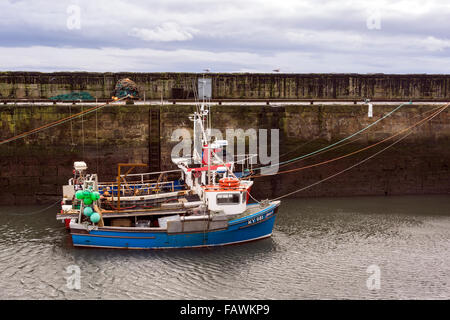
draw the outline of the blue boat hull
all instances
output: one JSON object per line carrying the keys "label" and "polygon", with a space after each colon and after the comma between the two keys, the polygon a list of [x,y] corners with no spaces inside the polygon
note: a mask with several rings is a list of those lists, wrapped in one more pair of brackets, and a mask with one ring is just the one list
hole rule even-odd
{"label": "blue boat hull", "polygon": [[95,247],[133,249],[153,249],[202,247],[217,246],[241,243],[265,238],[271,236],[275,220],[275,216],[277,205],[271,205],[258,212],[249,216],[229,221],[227,229],[203,232],[181,233],[168,233],[165,231],[138,231],[104,230],[100,228],[85,234],[71,233],[74,246]]}

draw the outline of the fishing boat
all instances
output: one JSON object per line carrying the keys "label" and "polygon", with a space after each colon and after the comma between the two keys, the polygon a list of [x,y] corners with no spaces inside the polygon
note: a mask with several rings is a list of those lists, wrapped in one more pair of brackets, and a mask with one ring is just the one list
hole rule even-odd
{"label": "fishing boat", "polygon": [[[242,243],[266,238],[271,236],[280,201],[263,201],[249,204],[250,192],[253,182],[245,176],[252,170],[245,165],[251,165],[250,155],[239,161],[227,161],[227,140],[214,140],[210,137],[209,104],[197,104],[196,112],[189,117],[194,125],[194,143],[192,156],[171,159],[178,169],[169,171],[131,174],[133,168],[147,166],[139,163],[118,163],[117,182],[99,182],[96,174],[87,174],[87,164],[81,160],[74,163],[73,176],[63,188],[62,210],[57,214],[57,219],[64,221],[71,235],[74,247],[83,247],[141,249],[185,248],[218,246]],[[178,179],[169,179],[174,175],[178,175]],[[122,168],[128,168],[127,172],[122,172]],[[240,170],[236,170],[240,163]]]}

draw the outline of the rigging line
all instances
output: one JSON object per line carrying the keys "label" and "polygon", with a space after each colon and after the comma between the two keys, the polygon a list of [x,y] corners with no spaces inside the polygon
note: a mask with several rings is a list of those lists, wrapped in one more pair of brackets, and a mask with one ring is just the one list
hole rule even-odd
{"label": "rigging line", "polygon": [[286,163],[279,166],[280,168],[283,167],[287,166],[294,162],[305,160],[327,152],[333,150],[340,148],[347,145],[355,142],[362,139],[364,137],[359,137],[355,139],[348,141],[342,144],[338,145],[326,150],[320,152],[309,156],[302,159],[297,160],[290,163]]}
{"label": "rigging line", "polygon": [[[73,123],[74,122],[70,121],[70,125],[71,137],[71,144],[72,150],[73,148],[75,144],[74,145],[73,134]],[[72,116],[71,107],[70,103],[69,105],[69,111],[70,117]]]}
{"label": "rigging line", "polygon": [[[313,155],[311,155],[302,159],[296,160],[291,162],[291,163],[303,160],[314,157],[315,156],[339,148],[351,143],[355,142],[363,138],[364,137],[360,137],[353,140],[349,141],[345,143],[334,147],[327,150],[322,151]],[[431,112],[435,112],[438,109],[442,108],[442,106],[438,106],[438,107],[426,111],[421,114],[415,115],[413,118],[427,114]],[[279,166],[279,168],[284,167],[290,164],[290,163],[286,163]],[[308,143],[314,141],[313,139],[312,141],[306,142]]]}
{"label": "rigging line", "polygon": [[[17,105],[16,104],[13,108],[13,119],[12,117],[13,121],[13,135],[16,135],[16,118],[15,120],[16,109]],[[15,145],[17,145],[16,142]]]}
{"label": "rigging line", "polygon": [[[318,166],[336,161],[358,153],[368,149],[372,148],[401,134],[419,125],[425,121],[431,120],[433,118],[446,109],[450,104],[450,102],[442,107],[437,111],[431,115],[425,118],[411,126],[406,128],[395,134],[374,144],[368,146],[350,153],[342,156],[338,157],[325,161],[310,165],[303,167],[282,171],[273,174],[271,175],[276,175],[286,173],[303,170],[306,169]],[[248,178],[257,178],[262,177],[267,175],[255,175]]]}
{"label": "rigging line", "polygon": [[[315,138],[315,139],[307,141],[308,142],[303,143],[299,146],[298,146],[291,150],[279,156],[279,158],[281,158],[288,154],[298,150],[303,147],[319,139],[320,138]],[[261,165],[256,167],[255,169],[262,167],[262,163]]]}
{"label": "rigging line", "polygon": [[[450,104],[448,104],[433,114],[425,118],[411,126],[391,136],[376,143],[355,151],[345,155],[328,160],[314,164],[303,167],[282,171],[278,172],[272,175],[275,175],[292,172],[310,168],[318,166],[336,161],[358,153],[376,146],[377,145],[389,140],[411,129],[425,121],[427,121],[433,118],[447,108]],[[257,175],[253,176],[248,177],[250,178],[256,178],[266,176],[264,175]]]}
{"label": "rigging line", "polygon": [[319,139],[318,137],[314,139],[301,144],[302,145],[298,146],[291,150],[286,152],[283,154],[279,156],[281,158],[288,154],[298,150],[303,147]]}
{"label": "rigging line", "polygon": [[[82,113],[81,119],[81,123],[82,139],[82,153],[84,159],[85,156],[85,152],[84,135],[84,126],[83,119],[83,115]],[[83,106],[81,106],[81,112],[83,112]]]}
{"label": "rigging line", "polygon": [[[310,156],[299,160],[293,161],[292,163],[294,162],[301,161],[306,159],[311,158],[317,155],[325,153],[329,151],[337,149],[346,145],[357,141],[362,139],[364,137],[359,137],[355,139],[347,142],[343,144],[341,144],[329,149]],[[413,117],[411,118],[415,118],[422,115],[427,114],[431,112],[434,112],[443,106],[439,106],[437,107],[426,111],[421,114],[416,115]],[[288,164],[283,164],[279,166],[279,168],[284,167],[290,164],[290,163],[286,163]]]}
{"label": "rigging line", "polygon": [[[359,137],[355,139],[354,140],[348,141],[346,143],[338,145],[326,150],[320,152],[306,157],[302,159],[296,160],[289,163],[281,164],[279,167],[279,168],[287,166],[291,164],[292,163],[308,159],[316,156],[327,152],[333,150],[340,148],[344,146],[352,143],[362,139],[364,137]],[[258,176],[260,175],[256,175],[254,176]]]}
{"label": "rigging line", "polygon": [[198,93],[195,81],[193,79],[192,81],[192,85],[194,97],[195,105],[196,109],[199,114],[200,111],[200,107]]}
{"label": "rigging line", "polygon": [[[352,140],[340,145],[338,145],[327,150],[322,151],[312,155],[305,157],[304,158],[280,165],[279,168],[284,167],[290,164],[291,163],[296,162],[307,159],[326,152],[337,149],[346,145],[357,141],[362,139],[364,137],[359,137],[353,140]],[[279,157],[282,157],[287,154],[291,152],[295,151],[304,146],[317,140],[318,138],[311,140],[304,143],[294,149],[283,154]],[[427,114],[431,112],[433,112],[442,107],[443,106],[439,106],[437,107],[426,111],[421,114],[415,115],[413,118]],[[260,167],[256,167],[256,169],[262,167],[262,165],[258,166]],[[235,161],[231,163],[235,163],[238,161]],[[252,176],[248,177],[251,178]]]}
{"label": "rigging line", "polygon": [[[303,191],[321,183],[333,178],[355,167],[364,163],[378,155],[396,144],[400,142],[410,135],[414,133],[413,130],[389,145],[370,156],[363,160],[351,166],[324,179],[318,181],[312,184],[302,188],[294,191],[273,199],[269,201],[276,201],[296,193]],[[432,119],[431,117],[428,121]],[[433,116],[433,117],[437,115],[437,114]],[[424,124],[423,122],[421,125]]]}
{"label": "rigging line", "polygon": [[278,166],[281,164],[289,163],[294,161],[303,159],[307,157],[328,149],[332,147],[357,135],[358,134],[363,132],[391,115],[402,107],[407,104],[412,104],[411,100],[410,102],[400,104],[400,105],[379,119],[353,134],[345,138],[325,147],[312,152],[305,155],[275,164],[268,166],[256,168],[255,170],[258,169],[269,168],[274,166]]}
{"label": "rigging line", "polygon": [[[0,145],[4,143],[5,143],[19,139],[35,133],[37,133],[46,129],[51,128],[56,126],[67,122],[80,117],[82,115],[78,115],[78,116],[75,117],[75,116],[70,119],[63,119],[57,123],[53,123],[43,128],[37,128],[40,130],[35,130],[34,128],[33,132],[27,132],[23,134],[19,137],[20,136],[14,137],[12,138],[7,141],[0,142]],[[91,111],[87,111],[83,114],[87,114],[92,112],[95,111],[95,110]],[[102,109],[104,107],[103,105]]]}
{"label": "rigging line", "polygon": [[[0,141],[0,145],[22,138],[23,138],[27,136],[44,130],[50,128],[54,127],[61,124],[80,117],[83,115],[91,113],[98,109],[101,109],[109,105],[106,102],[105,104],[91,108],[86,110],[82,113],[81,112],[73,115],[56,121],[42,126],[31,130],[10,138],[6,139],[7,140]],[[126,96],[117,100],[116,101],[116,102],[124,99],[128,97],[129,96]]]}
{"label": "rigging line", "polygon": [[100,172],[98,170],[99,163],[99,159],[98,138],[98,109],[96,109],[95,112],[96,130],[96,168],[97,166],[96,172]]}

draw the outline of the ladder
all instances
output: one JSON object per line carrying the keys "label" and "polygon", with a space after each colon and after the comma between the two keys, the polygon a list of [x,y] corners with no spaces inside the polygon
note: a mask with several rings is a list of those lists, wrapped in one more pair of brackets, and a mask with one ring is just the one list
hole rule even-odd
{"label": "ladder", "polygon": [[149,128],[148,147],[148,166],[151,172],[161,171],[160,136],[160,107],[150,107],[149,110],[149,125],[148,123]]}

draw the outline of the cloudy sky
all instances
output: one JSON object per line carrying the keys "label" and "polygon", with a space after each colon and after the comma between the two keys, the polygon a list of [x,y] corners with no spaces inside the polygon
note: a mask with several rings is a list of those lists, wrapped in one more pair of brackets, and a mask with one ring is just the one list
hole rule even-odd
{"label": "cloudy sky", "polygon": [[446,0],[366,0],[223,0],[219,1],[205,0],[40,0],[0,0],[0,70],[53,71],[73,71],[200,72],[207,67],[212,72],[271,72],[275,69],[291,73],[353,72],[360,73],[450,73],[450,1]]}

